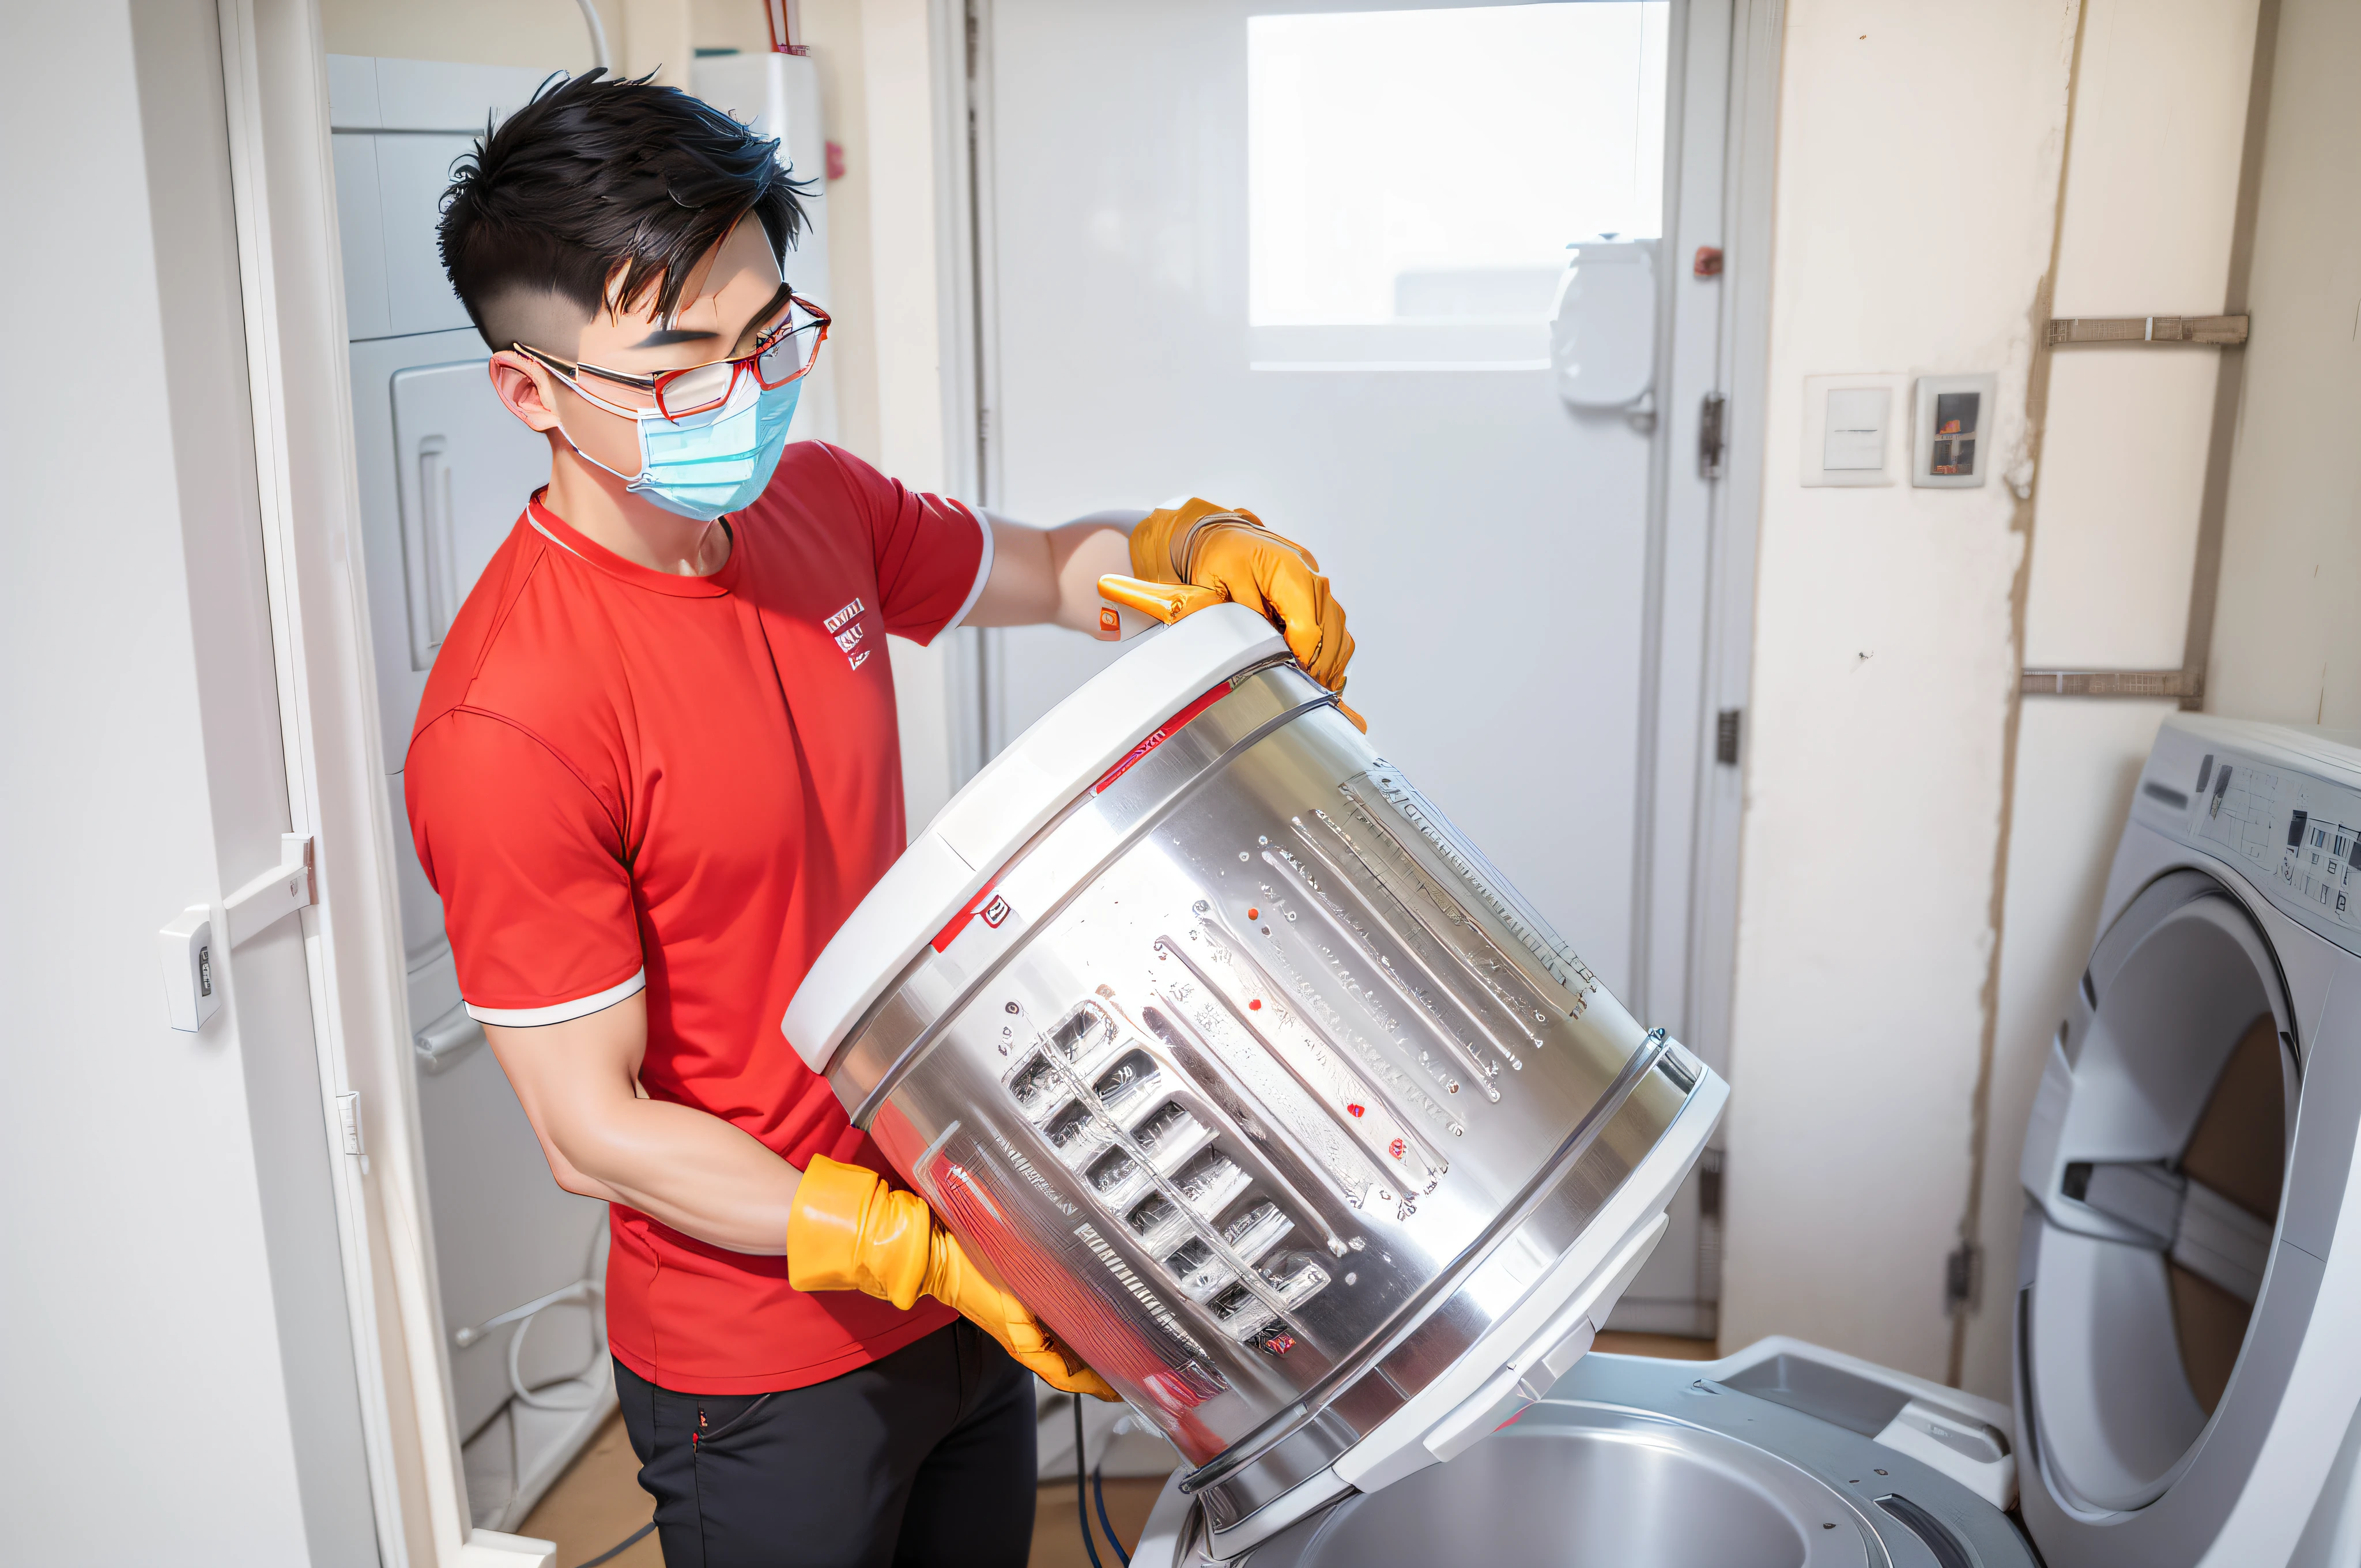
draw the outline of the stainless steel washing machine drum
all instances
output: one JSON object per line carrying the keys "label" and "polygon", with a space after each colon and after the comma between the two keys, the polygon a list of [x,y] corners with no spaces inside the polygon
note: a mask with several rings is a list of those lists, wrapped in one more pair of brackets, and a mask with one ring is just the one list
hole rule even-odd
{"label": "stainless steel washing machine drum", "polygon": [[1180,1448],[1225,1554],[1356,1488],[1369,1491],[1466,1448],[1544,1391],[1577,1355],[1664,1229],[1663,1211],[1720,1114],[1727,1086],[1660,1030],[1644,1030],[1404,775],[1381,759],[1257,616],[1224,605],[1151,635],[997,757],[925,830],[823,952],[784,1018],[785,1036],[966,1244]]}

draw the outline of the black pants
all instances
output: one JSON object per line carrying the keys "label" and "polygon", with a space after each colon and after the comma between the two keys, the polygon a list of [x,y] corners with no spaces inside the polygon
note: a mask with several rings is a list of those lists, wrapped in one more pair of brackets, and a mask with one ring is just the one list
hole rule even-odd
{"label": "black pants", "polygon": [[617,1362],[617,1387],[642,1485],[657,1501],[654,1515],[666,1568],[1025,1568],[1032,1533],[1037,1477],[1033,1378],[990,1338],[963,1320],[865,1366],[814,1387],[731,1397],[663,1390]]}

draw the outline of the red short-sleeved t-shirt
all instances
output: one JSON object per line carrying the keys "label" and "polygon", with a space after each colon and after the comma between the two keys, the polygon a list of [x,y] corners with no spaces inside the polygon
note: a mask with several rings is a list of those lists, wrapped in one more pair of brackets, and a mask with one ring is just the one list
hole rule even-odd
{"label": "red short-sleeved t-shirt", "polygon": [[[722,570],[702,578],[664,575],[621,560],[533,502],[468,596],[436,658],[408,751],[404,787],[417,853],[442,900],[463,996],[478,1021],[521,1027],[562,1022],[646,991],[645,1092],[727,1118],[800,1168],[817,1153],[884,1170],[884,1160],[781,1035],[777,1022],[814,958],[906,842],[887,632],[926,642],[964,615],[989,569],[989,535],[980,518],[957,503],[911,491],[833,446],[791,444],[763,498],[730,520],[734,547]],[[931,1300],[906,1313],[860,1292],[798,1293],[787,1285],[784,1257],[734,1254],[615,1204],[607,1302],[611,1347],[623,1363],[662,1387],[699,1394],[802,1387],[881,1357],[952,1320]]]}

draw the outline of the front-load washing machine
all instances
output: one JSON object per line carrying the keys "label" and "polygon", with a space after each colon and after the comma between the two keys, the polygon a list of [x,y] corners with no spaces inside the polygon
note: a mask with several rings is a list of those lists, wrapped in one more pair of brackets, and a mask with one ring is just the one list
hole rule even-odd
{"label": "front-load washing machine", "polygon": [[[2165,721],[2136,788],[2077,997],[2050,1046],[2020,1167],[2026,1205],[2015,1291],[2015,1410],[1797,1342],[1770,1340],[1714,1363],[1588,1355],[1514,1422],[1445,1464],[1308,1518],[1255,1550],[1253,1568],[1373,1568],[1445,1562],[1610,1563],[1635,1568],[1815,1568],[1832,1563],[2047,1568],[2345,1568],[2360,1562],[2361,1245],[2348,1197],[2361,1111],[2361,889],[2350,869],[2361,835],[2361,748],[2318,732],[2179,714]],[[1179,1486],[1169,1486],[1134,1560],[1140,1567],[1210,1563]]]}

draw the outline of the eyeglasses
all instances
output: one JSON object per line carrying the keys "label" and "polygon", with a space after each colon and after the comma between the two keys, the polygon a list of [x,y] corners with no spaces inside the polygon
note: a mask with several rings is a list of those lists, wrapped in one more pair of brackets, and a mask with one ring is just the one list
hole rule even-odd
{"label": "eyeglasses", "polygon": [[[732,395],[740,375],[752,375],[764,390],[775,389],[810,372],[832,320],[824,309],[787,291],[785,311],[748,354],[653,375],[642,375],[564,361],[519,342],[511,346],[573,383],[577,376],[590,376],[648,394],[666,420],[675,422],[720,407]],[[639,411],[607,402],[576,384],[576,390],[611,411],[635,418]]]}

